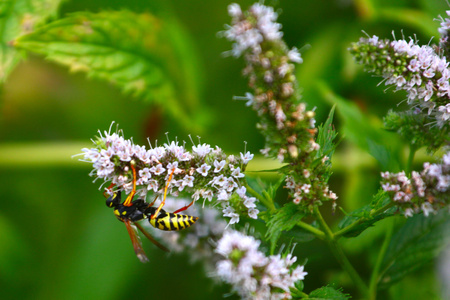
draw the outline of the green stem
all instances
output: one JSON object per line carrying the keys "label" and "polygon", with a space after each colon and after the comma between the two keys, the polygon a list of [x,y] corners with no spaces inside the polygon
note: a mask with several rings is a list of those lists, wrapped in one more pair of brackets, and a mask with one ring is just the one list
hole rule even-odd
{"label": "green stem", "polygon": [[249,186],[247,182],[245,182],[245,186],[247,191],[248,192],[255,197],[265,206],[271,211],[277,210],[276,209],[272,200],[265,197],[257,192],[252,188]]}
{"label": "green stem", "polygon": [[326,239],[325,238],[325,233],[322,231],[302,221],[301,221],[296,224],[296,225],[312,233],[318,238],[322,240]]}
{"label": "green stem", "polygon": [[392,201],[391,201],[379,209],[373,210],[371,211],[368,218],[362,218],[352,223],[340,230],[334,233],[334,237],[337,239],[341,237],[346,233],[350,231],[362,223],[375,216],[387,210],[396,204]]}
{"label": "green stem", "polygon": [[415,146],[410,145],[410,150],[407,162],[406,168],[406,172],[408,175],[411,171],[414,158],[415,154],[417,150]]}
{"label": "green stem", "polygon": [[340,245],[336,239],[335,236],[323,218],[318,208],[319,207],[314,207],[314,213],[319,223],[323,229],[325,234],[325,238],[328,243],[331,250],[338,262],[341,266],[348,274],[361,294],[361,295],[366,296],[368,293],[368,287],[362,279],[349,261]]}
{"label": "green stem", "polygon": [[373,271],[371,275],[369,286],[369,299],[372,300],[376,300],[377,288],[378,283],[379,281],[381,264],[382,264],[384,258],[392,237],[394,225],[395,224],[391,221],[388,228],[386,232],[385,238],[379,252]]}

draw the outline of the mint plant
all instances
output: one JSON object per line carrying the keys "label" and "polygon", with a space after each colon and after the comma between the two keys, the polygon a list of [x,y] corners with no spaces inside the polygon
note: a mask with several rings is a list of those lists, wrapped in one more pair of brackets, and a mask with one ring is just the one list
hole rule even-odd
{"label": "mint plant", "polygon": [[[187,252],[192,261],[202,262],[214,281],[230,284],[230,290],[242,299],[375,299],[385,297],[387,289],[434,259],[450,242],[450,94],[449,41],[450,19],[440,17],[439,43],[421,45],[416,38],[390,39],[367,35],[347,48],[356,62],[375,75],[391,90],[405,95],[403,108],[393,106],[384,119],[383,128],[374,129],[356,108],[319,83],[319,89],[333,101],[326,120],[319,124],[314,108],[303,100],[296,70],[304,61],[301,51],[285,43],[276,9],[261,3],[255,3],[246,10],[234,2],[227,7],[231,22],[217,35],[231,42],[230,50],[224,52],[226,59],[244,59],[243,75],[250,91],[234,99],[244,101],[258,118],[256,126],[266,142],[260,152],[266,162],[277,161],[277,181],[269,183],[257,176],[267,168],[262,167],[256,172],[247,172],[256,155],[246,150],[238,154],[226,153],[221,145],[211,145],[206,142],[168,140],[165,144],[150,140],[148,145],[139,145],[112,124],[108,131],[100,130],[91,147],[82,149],[81,160],[92,165],[90,176],[101,182],[99,189],[110,195],[119,192],[127,194],[136,189],[138,197],[145,199],[167,198],[164,209],[171,212],[194,202],[189,214],[199,216],[198,222],[189,229],[177,232],[156,232],[156,236],[175,253]],[[197,82],[189,75],[194,66],[188,54],[191,50],[177,25],[151,13],[137,13],[127,10],[74,13],[60,18],[55,17],[60,1],[9,1],[0,5],[3,14],[0,79],[3,83],[16,64],[28,53],[38,54],[73,71],[85,72],[88,77],[109,82],[123,92],[165,108],[168,114],[193,134],[202,126],[195,120],[204,111],[197,99]],[[335,114],[352,126],[367,152],[377,159],[384,171],[379,174],[379,188],[369,203],[351,211],[344,210],[339,193],[329,186],[333,176],[332,160],[341,140],[347,139],[335,127]],[[348,280],[336,283],[333,279],[325,286],[313,289],[308,286],[308,258],[297,254],[297,249],[308,245],[313,238],[326,244]],[[382,242],[366,245],[377,248],[376,257],[368,260],[371,272],[367,277],[350,257],[344,244],[376,227],[385,229]],[[406,141],[410,154],[403,164],[397,141],[386,140],[386,130]],[[436,158],[415,170],[415,155],[422,148]]]}

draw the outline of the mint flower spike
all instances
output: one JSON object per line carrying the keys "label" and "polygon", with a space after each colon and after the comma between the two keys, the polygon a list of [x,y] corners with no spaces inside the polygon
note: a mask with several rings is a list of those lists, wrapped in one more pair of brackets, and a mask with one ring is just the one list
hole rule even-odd
{"label": "mint flower spike", "polygon": [[402,90],[406,91],[407,95],[407,103],[414,109],[416,114],[420,113],[428,116],[430,120],[428,126],[435,126],[449,128],[450,120],[450,86],[449,82],[450,76],[450,71],[446,57],[435,52],[434,48],[427,45],[420,46],[411,37],[409,41],[403,40],[397,40],[391,41],[374,36],[370,38],[361,38],[359,42],[353,44],[349,50],[354,56],[357,62],[363,64],[369,72],[373,72],[377,75],[381,75],[385,80],[385,84],[395,87],[395,91]]}
{"label": "mint flower spike", "polygon": [[395,203],[401,210],[406,217],[410,217],[418,213],[423,212],[426,217],[431,213],[435,213],[440,209],[445,207],[450,208],[450,152],[447,152],[443,157],[441,164],[436,164],[424,163],[424,170],[420,173],[413,171],[411,178],[407,177],[404,171],[396,174],[386,172],[382,173],[382,189],[387,192]]}
{"label": "mint flower spike", "polygon": [[299,205],[299,208],[312,210],[312,206],[319,205],[324,201],[335,201],[337,196],[329,190],[327,182],[320,180],[330,167],[326,157],[317,157],[321,146],[314,140],[317,133],[315,126],[315,112],[307,110],[306,104],[300,101],[300,95],[295,75],[295,66],[303,61],[300,53],[296,47],[289,48],[283,40],[282,26],[276,22],[278,15],[273,8],[259,3],[253,4],[247,11],[243,11],[239,5],[234,3],[228,6],[228,11],[232,22],[219,34],[232,42],[232,49],[225,54],[237,57],[243,56],[246,63],[243,73],[249,79],[249,86],[252,91],[245,93],[245,97],[234,97],[234,99],[246,101],[246,105],[255,110],[261,120],[257,125],[266,140],[265,148],[260,151],[263,155],[277,159],[281,162],[291,164],[285,173],[287,186],[292,183],[289,194],[294,203]]}
{"label": "mint flower spike", "polygon": [[148,149],[144,146],[137,145],[130,139],[126,139],[117,133],[111,133],[111,129],[100,136],[94,141],[94,147],[82,149],[85,158],[80,160],[92,163],[93,169],[89,175],[102,179],[106,182],[112,182],[119,190],[123,190],[128,193],[132,190],[132,176],[130,164],[133,160],[137,175],[136,187],[138,195],[145,196],[148,191],[162,195],[170,175],[173,171],[173,177],[169,184],[168,195],[177,196],[182,192],[190,194],[195,201],[201,198],[210,202],[214,199],[218,207],[223,210],[223,216],[231,218],[230,224],[237,223],[241,214],[256,219],[259,212],[254,206],[255,199],[246,195],[244,186],[245,176],[243,172],[253,155],[248,152],[239,156],[227,155],[218,146],[214,148],[207,144],[193,145],[192,151],[187,150],[184,145],[179,145],[177,141],[168,142],[162,146],[156,146]]}
{"label": "mint flower spike", "polygon": [[216,264],[216,273],[222,280],[232,285],[234,290],[240,295],[242,299],[291,299],[291,289],[297,281],[303,280],[307,274],[304,270],[304,266],[298,266],[294,267],[297,258],[290,253],[284,256],[277,255],[266,256],[263,252],[259,251],[260,242],[254,238],[237,231],[230,230],[224,232],[223,236],[217,243],[216,253],[220,254],[223,258]]}

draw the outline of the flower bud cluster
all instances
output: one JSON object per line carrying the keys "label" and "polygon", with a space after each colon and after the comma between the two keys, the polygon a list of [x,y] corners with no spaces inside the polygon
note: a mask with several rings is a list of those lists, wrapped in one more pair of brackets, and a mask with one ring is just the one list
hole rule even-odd
{"label": "flower bud cluster", "polygon": [[338,197],[334,192],[330,191],[327,185],[322,185],[318,178],[311,178],[308,173],[306,169],[300,182],[296,182],[293,176],[286,176],[286,184],[285,188],[289,189],[293,197],[293,202],[298,205],[303,201],[304,202],[311,203],[315,199],[326,198],[331,200],[336,201]]}
{"label": "flower bud cluster", "polygon": [[[133,175],[130,165],[133,161],[137,179],[136,184],[138,194],[146,195],[148,191],[162,195],[168,182],[168,195],[176,196],[181,192],[192,194],[192,198],[197,201],[201,198],[210,201],[214,198],[224,210],[224,216],[231,217],[231,223],[235,223],[240,220],[238,213],[245,213],[252,218],[257,218],[258,211],[256,208],[255,199],[245,195],[245,187],[243,187],[245,175],[242,173],[253,155],[248,152],[239,156],[227,155],[218,147],[213,148],[207,144],[194,145],[191,151],[173,141],[161,146],[157,146],[147,149],[143,146],[136,145],[130,140],[125,139],[117,133],[111,134],[105,131],[95,142],[96,148],[83,148],[84,160],[93,164],[91,175],[114,183],[118,188],[127,192],[131,192]],[[174,175],[169,182],[170,174]]]}
{"label": "flower bud cluster", "polygon": [[291,299],[291,294],[290,290],[298,280],[303,280],[307,274],[304,270],[304,266],[293,266],[297,259],[294,255],[288,254],[286,256],[276,255],[267,256],[259,250],[260,242],[254,238],[235,231],[226,231],[217,246],[216,252],[223,256],[223,259],[218,262],[216,270],[219,277],[224,281],[231,284],[236,292],[240,295],[242,299]]}
{"label": "flower bud cluster", "polygon": [[[276,158],[281,162],[288,163],[292,166],[291,173],[295,178],[305,170],[311,173],[311,178],[316,178],[326,172],[327,166],[320,164],[313,168],[311,167],[321,146],[315,142],[315,136],[317,132],[315,125],[315,112],[306,110],[306,104],[301,102],[295,74],[295,64],[302,63],[301,55],[295,47],[290,49],[282,39],[281,25],[276,22],[278,15],[273,8],[256,2],[246,11],[242,11],[238,4],[231,4],[228,8],[232,21],[222,35],[234,43],[230,52],[234,57],[244,56],[247,64],[243,72],[248,79],[252,93],[246,93],[246,97],[235,97],[241,99],[247,100],[247,105],[252,107],[261,119],[257,126],[265,136],[266,142],[265,148],[261,151],[264,155]],[[301,202],[305,207],[324,199],[329,200],[320,192],[321,197]],[[320,191],[327,189],[326,182],[321,182],[319,187]],[[300,177],[295,180],[301,182]],[[290,196],[294,199],[293,192]],[[317,187],[313,185],[313,190]]]}
{"label": "flower bud cluster", "polygon": [[411,38],[409,42],[405,40],[397,40],[391,41],[374,36],[370,38],[361,38],[359,42],[353,44],[349,50],[354,56],[357,62],[364,64],[368,71],[372,72],[385,78],[385,84],[394,86],[396,90],[404,90],[407,94],[407,102],[414,109],[416,114],[423,114],[428,116],[430,120],[428,125],[436,125],[440,128],[444,127],[447,131],[450,126],[450,70],[445,56],[441,56],[436,53],[432,47],[426,45],[420,46]]}
{"label": "flower bud cluster", "polygon": [[396,174],[392,174],[388,172],[382,173],[382,187],[384,191],[388,192],[391,198],[402,210],[405,216],[409,217],[416,213],[423,212],[425,216],[435,212],[444,207],[449,207],[450,201],[450,152],[444,155],[442,164],[436,164],[424,163],[424,169],[421,173],[413,171],[411,178],[407,177],[404,171]]}

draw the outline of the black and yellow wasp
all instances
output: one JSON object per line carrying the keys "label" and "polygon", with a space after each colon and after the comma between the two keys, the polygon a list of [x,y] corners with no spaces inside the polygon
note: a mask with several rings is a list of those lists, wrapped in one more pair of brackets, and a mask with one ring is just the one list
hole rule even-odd
{"label": "black and yellow wasp", "polygon": [[[152,226],[158,229],[168,231],[178,231],[189,227],[197,221],[199,218],[178,213],[184,211],[194,203],[192,202],[186,206],[172,213],[168,213],[162,208],[165,203],[168,188],[173,172],[169,176],[168,182],[164,190],[164,198],[158,208],[153,207],[157,197],[151,204],[142,199],[132,200],[136,192],[136,171],[133,160],[130,165],[133,173],[133,188],[131,192],[123,203],[121,203],[121,192],[112,192],[112,195],[107,198],[106,203],[107,207],[114,208],[114,213],[118,219],[124,223],[130,236],[133,246],[135,252],[140,261],[144,263],[149,261],[143,249],[141,241],[137,232],[136,227],[153,243],[162,250],[169,252],[169,250],[153,238],[142,226],[138,221],[147,219]],[[108,188],[111,192],[112,185]],[[105,196],[107,195],[105,191]]]}

